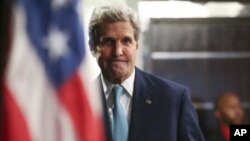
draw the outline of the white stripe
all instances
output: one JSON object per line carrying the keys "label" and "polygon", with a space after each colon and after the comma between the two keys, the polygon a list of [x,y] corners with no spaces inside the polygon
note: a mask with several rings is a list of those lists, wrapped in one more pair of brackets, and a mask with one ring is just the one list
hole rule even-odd
{"label": "white stripe", "polygon": [[[88,44],[88,42],[85,42],[85,53],[86,51],[85,57],[82,62],[79,69],[79,73],[81,78],[81,80],[83,80],[84,87],[86,90],[86,94],[93,112],[97,115],[96,116],[101,118],[102,114],[101,95],[100,91],[99,84],[95,84],[95,82],[94,81],[100,72],[100,70],[95,59],[92,55],[89,49],[90,48]],[[80,3],[78,9],[78,13],[81,17],[85,17],[83,18],[81,18],[81,23],[86,23],[85,26],[87,29],[87,22],[85,22],[83,21],[89,18],[85,18],[91,15],[86,16],[86,15],[83,14],[90,14],[89,11],[82,11],[82,7],[84,6],[85,8],[86,4],[86,1],[79,1]],[[85,41],[88,41],[89,40],[88,36],[88,32],[84,32],[84,35]]]}
{"label": "white stripe", "polygon": [[[74,131],[75,131],[72,125],[73,125],[72,123],[72,119],[69,119],[71,118],[67,115],[69,115],[65,109],[61,108],[61,110],[60,110],[58,115],[59,119],[59,123],[62,130],[61,131],[60,135],[59,135],[61,140],[59,141],[76,141],[78,140],[76,136],[77,136]],[[60,106],[63,107],[63,106],[64,105]]]}
{"label": "white stripe", "polygon": [[[93,79],[90,78],[94,76],[90,76],[93,75],[93,70],[92,72],[93,66],[91,66],[89,59],[90,59],[88,54],[86,54],[86,56],[79,69],[79,73],[81,78],[81,80],[83,80],[84,87],[86,90],[86,95],[88,99],[93,112],[97,115],[95,116],[101,117],[102,115],[101,94],[99,86],[100,85],[95,83]],[[96,82],[98,83],[100,81]]]}
{"label": "white stripe", "polygon": [[151,58],[155,60],[162,60],[179,59],[224,59],[231,58],[235,59],[240,58],[250,58],[250,52],[154,52],[151,54]]}
{"label": "white stripe", "polygon": [[[25,22],[26,18],[24,12],[24,11],[20,5],[16,5],[13,9],[14,25],[14,34],[13,44],[10,61],[8,65],[7,76],[7,84],[23,114],[27,122],[29,130],[33,141],[58,141],[60,138],[69,141],[75,140],[74,135],[74,131],[70,122],[68,115],[64,111],[61,106],[59,108],[54,88],[51,85],[48,80],[41,61],[38,57],[31,45],[25,31]],[[59,127],[62,127],[62,129],[58,130]],[[60,131],[62,133],[57,133]]]}

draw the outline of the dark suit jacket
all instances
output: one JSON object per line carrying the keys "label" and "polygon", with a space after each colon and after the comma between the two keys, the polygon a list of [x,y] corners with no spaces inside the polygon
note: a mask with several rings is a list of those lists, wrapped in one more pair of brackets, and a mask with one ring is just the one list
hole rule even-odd
{"label": "dark suit jacket", "polygon": [[[189,92],[187,88],[183,86],[178,84],[152,75],[142,71],[136,68],[135,77],[134,92],[132,102],[132,106],[130,123],[129,130],[129,141],[204,141],[203,135],[198,124],[197,115],[191,103],[188,92]],[[105,109],[104,115],[105,119],[105,124],[107,131],[107,140],[112,141],[109,119],[107,110],[106,101],[103,92],[103,102]]]}

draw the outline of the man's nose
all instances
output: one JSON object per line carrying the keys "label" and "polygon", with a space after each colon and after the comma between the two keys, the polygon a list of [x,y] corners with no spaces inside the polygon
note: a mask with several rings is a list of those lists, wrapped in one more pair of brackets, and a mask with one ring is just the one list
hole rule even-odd
{"label": "man's nose", "polygon": [[122,43],[118,41],[115,43],[114,50],[114,52],[116,56],[121,56],[123,54],[123,50]]}

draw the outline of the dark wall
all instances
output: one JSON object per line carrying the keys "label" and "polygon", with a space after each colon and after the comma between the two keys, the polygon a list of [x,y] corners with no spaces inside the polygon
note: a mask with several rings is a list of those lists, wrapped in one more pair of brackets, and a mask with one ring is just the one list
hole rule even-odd
{"label": "dark wall", "polygon": [[[150,40],[150,49],[151,53],[157,52],[169,54],[179,52],[184,53],[191,52],[195,56],[187,58],[180,56],[180,58],[165,58],[159,59],[155,58],[151,58],[150,71],[153,73],[189,86],[192,91],[192,96],[199,98],[205,101],[214,101],[218,94],[224,91],[233,91],[239,94],[240,98],[246,100],[246,102],[250,102],[250,56],[250,39],[249,41],[250,33],[250,18],[195,18],[191,19],[152,19],[148,35]],[[218,56],[218,53],[223,53],[224,57]],[[205,52],[209,54],[201,54]]]}

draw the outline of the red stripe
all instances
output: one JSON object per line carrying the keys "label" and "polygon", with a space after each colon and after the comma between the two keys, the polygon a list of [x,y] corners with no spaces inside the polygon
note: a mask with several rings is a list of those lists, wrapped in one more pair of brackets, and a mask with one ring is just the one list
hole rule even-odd
{"label": "red stripe", "polygon": [[29,133],[28,127],[24,117],[20,109],[17,104],[15,99],[11,93],[10,89],[5,85],[4,86],[4,107],[5,105],[4,114],[4,141],[31,141],[31,137]]}
{"label": "red stripe", "polygon": [[59,95],[59,100],[65,107],[71,118],[73,122],[73,124],[80,141],[103,141],[105,140],[104,135],[103,125],[101,117],[98,117],[94,115],[89,102],[86,94],[86,90],[84,88],[81,80],[77,73],[73,75],[72,76],[69,80],[65,81],[66,83],[60,87],[58,97]]}

